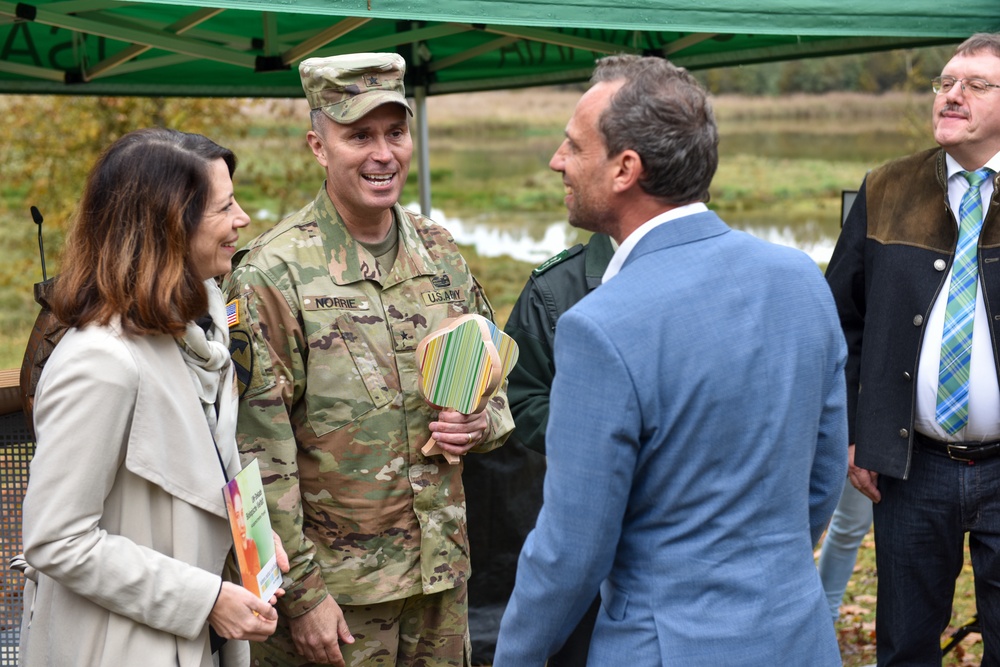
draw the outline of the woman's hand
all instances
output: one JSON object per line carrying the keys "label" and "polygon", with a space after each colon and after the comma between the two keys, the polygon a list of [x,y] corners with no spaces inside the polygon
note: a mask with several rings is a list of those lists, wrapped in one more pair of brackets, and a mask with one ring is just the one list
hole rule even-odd
{"label": "woman's hand", "polygon": [[288,573],[290,565],[289,559],[278,534],[272,530],[272,539],[275,548],[276,560],[279,570],[283,573]]}
{"label": "woman's hand", "polygon": [[272,606],[241,586],[230,582],[223,582],[219,595],[208,619],[210,624],[220,636],[229,639],[263,642],[276,630],[277,612]]}
{"label": "woman's hand", "polygon": [[[282,541],[276,532],[272,530],[272,538],[275,550],[276,562],[279,569],[282,573],[287,573],[290,567],[289,559],[285,550],[284,550]],[[282,597],[285,593],[284,588],[278,588],[269,601],[272,606],[276,604],[277,598]]]}

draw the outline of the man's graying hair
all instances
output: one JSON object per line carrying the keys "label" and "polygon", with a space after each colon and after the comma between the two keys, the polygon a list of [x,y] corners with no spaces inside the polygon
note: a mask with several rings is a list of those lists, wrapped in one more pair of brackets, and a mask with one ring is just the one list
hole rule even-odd
{"label": "man's graying hair", "polygon": [[310,113],[311,129],[318,133],[322,133],[326,116],[321,107],[316,109],[312,109]]}
{"label": "man's graying hair", "polygon": [[615,55],[599,59],[591,79],[592,83],[626,80],[624,84],[614,95],[598,121],[610,157],[628,149],[634,150],[641,157],[644,172],[639,184],[646,193],[674,206],[709,200],[709,188],[718,164],[718,132],[713,112],[705,91],[689,73],[661,58],[630,55]]}
{"label": "man's graying hair", "polygon": [[986,52],[996,57],[1000,58],[1000,34],[992,33],[976,33],[963,42],[956,48],[955,55],[960,56],[971,56]]}

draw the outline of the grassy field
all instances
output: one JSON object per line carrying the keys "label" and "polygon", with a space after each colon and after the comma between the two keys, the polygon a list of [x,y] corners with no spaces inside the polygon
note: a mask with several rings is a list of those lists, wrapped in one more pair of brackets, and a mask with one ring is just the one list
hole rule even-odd
{"label": "grassy field", "polygon": [[[283,214],[295,210],[313,197],[323,177],[303,141],[308,125],[308,109],[303,101],[247,101],[244,107],[246,130],[233,138],[210,134],[236,151],[241,161],[235,180],[238,199],[254,220],[249,228],[241,231],[241,241],[247,241],[268,228]],[[12,186],[13,179],[4,178],[4,169],[23,166],[0,163],[0,318],[0,368],[19,367],[24,345],[37,309],[32,300],[32,284],[42,279],[36,229],[27,208],[36,203],[45,215],[43,229],[48,276],[57,273],[67,219],[51,211],[71,208],[82,186],[82,181],[63,183],[56,193],[60,201],[25,199],[25,188]],[[514,143],[520,135],[547,148],[556,146],[577,93],[544,95],[552,106],[535,107],[512,101],[502,107],[519,111],[512,119],[501,114],[489,122],[467,121],[458,132],[452,122],[468,108],[481,108],[481,104],[461,96],[431,99],[429,115],[436,120],[430,146],[444,148],[476,141],[484,137]],[[562,209],[562,186],[541,161],[537,168],[540,176],[536,181],[520,176],[469,179],[467,170],[431,162],[435,206],[462,213],[497,212],[537,207],[554,211]],[[469,257],[478,275],[486,281],[491,300],[503,316],[513,303],[533,265],[501,257],[480,261],[470,249]],[[402,201],[417,201],[415,163]],[[48,162],[62,159],[61,148],[42,158],[41,173]],[[8,154],[19,156],[38,147],[18,146]],[[47,112],[44,107],[32,111],[42,117]],[[502,106],[491,100],[490,105],[499,111]],[[50,105],[63,101],[52,97]]]}
{"label": "grassy field", "polygon": [[[898,131],[904,125],[914,145],[892,146],[893,153],[902,154],[927,143],[926,115],[914,110],[928,107],[928,99],[898,93],[876,97],[852,94],[833,94],[816,97],[755,98],[721,97],[714,101],[720,128],[722,160],[712,188],[712,205],[725,217],[731,213],[747,214],[780,204],[783,210],[807,219],[817,211],[839,210],[839,191],[857,186],[866,170],[882,160],[868,156],[847,155],[831,158],[794,144],[800,132],[833,137],[825,152],[860,132]],[[563,129],[580,94],[577,88],[491,92],[429,98],[431,173],[434,206],[453,216],[489,216],[501,219],[506,212],[541,211],[562,214],[562,183],[547,167],[548,158],[561,141]],[[243,106],[242,130],[237,137],[215,136],[235,148],[241,163],[236,175],[237,196],[254,221],[240,236],[246,241],[269,227],[281,214],[293,211],[313,197],[323,177],[304,144],[308,116],[304,101],[247,101]],[[35,312],[30,286],[41,278],[35,225],[30,221],[28,206],[36,203],[47,216],[43,226],[49,276],[57,271],[66,220],[49,212],[72,208],[83,182],[62,183],[46,201],[26,201],[24,189],[5,185],[4,169],[14,167],[0,163],[0,368],[16,367]],[[524,283],[530,266],[512,260],[489,258],[477,264],[477,271],[502,317]],[[790,149],[800,155],[774,155],[746,144],[747,140],[773,135],[779,140],[793,138]],[[417,201],[416,179],[412,172],[403,197],[404,202]],[[65,159],[65,146],[41,158],[44,163]],[[492,168],[491,162],[512,163],[502,170]],[[22,154],[28,148],[20,145],[13,153]],[[93,142],[102,146],[107,142],[95,136]],[[47,104],[65,103],[56,97]],[[38,108],[38,118],[49,110]],[[461,152],[471,146],[476,152]]]}
{"label": "grassy field", "polygon": [[[820,211],[839,210],[841,189],[856,187],[866,171],[891,155],[901,155],[929,145],[929,96],[832,94],[819,97],[751,98],[721,97],[714,101],[720,128],[722,160],[712,188],[712,204],[724,217],[778,207],[807,219]],[[454,215],[493,215],[519,211],[562,211],[562,182],[546,168],[548,157],[557,146],[580,91],[572,88],[453,95],[428,100],[434,206]],[[323,177],[303,144],[307,116],[304,101],[246,102],[248,129],[231,144],[242,160],[237,176],[237,196],[255,220],[241,238],[246,241],[270,226],[281,212],[292,211],[313,196]],[[41,278],[35,225],[31,223],[22,191],[5,187],[0,177],[0,368],[18,367],[35,311],[30,286]],[[874,662],[874,620],[876,576],[871,538],[860,551],[856,573],[849,586],[838,631],[845,666],[856,667]],[[466,251],[503,324],[533,265],[504,257],[480,257],[471,248]],[[975,611],[970,575],[964,573],[955,598],[954,626],[962,625]],[[520,161],[513,173],[494,174],[482,158],[451,159],[472,145],[491,149],[491,159]],[[59,220],[47,220],[44,227],[49,276],[57,271],[62,237]],[[978,664],[981,648],[978,635],[971,635],[945,662],[948,666]],[[880,153],[867,146],[884,132],[892,133],[892,144]],[[752,148],[761,136],[772,136],[780,152]],[[61,195],[72,203],[81,183],[65,183]],[[847,140],[860,133],[874,138],[858,151]],[[412,174],[403,201],[416,201],[416,179]],[[254,211],[271,211],[272,216],[252,215]]]}

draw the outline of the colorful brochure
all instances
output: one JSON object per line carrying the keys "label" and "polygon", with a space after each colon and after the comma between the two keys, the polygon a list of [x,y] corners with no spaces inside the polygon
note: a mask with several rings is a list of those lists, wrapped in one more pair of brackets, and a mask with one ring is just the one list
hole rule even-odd
{"label": "colorful brochure", "polygon": [[258,461],[254,459],[222,489],[229,516],[243,586],[267,602],[280,586],[282,578],[277,563],[269,515],[264,496]]}

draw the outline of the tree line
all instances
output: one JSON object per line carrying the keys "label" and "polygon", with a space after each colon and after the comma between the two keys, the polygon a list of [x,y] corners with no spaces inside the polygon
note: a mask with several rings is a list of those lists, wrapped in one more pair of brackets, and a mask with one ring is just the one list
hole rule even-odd
{"label": "tree line", "polygon": [[[23,213],[24,201],[40,204],[55,227],[61,227],[71,210],[86,173],[101,150],[127,130],[149,125],[164,125],[194,132],[207,132],[224,143],[246,135],[252,122],[243,111],[266,101],[226,99],[140,98],[9,95],[0,97],[0,110],[7,122],[0,124],[0,145],[7,147],[0,169],[0,214],[14,207]],[[714,94],[737,94],[759,96],[777,96],[796,93],[816,94],[837,91],[880,93],[895,90],[929,91],[929,80],[937,75],[954,50],[954,46],[940,46],[702,70],[693,73]],[[256,190],[281,200],[288,195],[275,184],[295,183],[295,174],[284,174],[284,179],[252,169],[243,169],[242,178],[253,180]]]}
{"label": "tree line", "polygon": [[702,70],[692,73],[714,94],[737,94],[757,96],[774,96],[799,93],[818,94],[836,91],[867,93],[882,93],[892,91],[910,91],[923,92],[929,90],[930,80],[940,74],[941,69],[954,52],[954,45],[905,49],[831,57],[803,59],[779,62]]}

